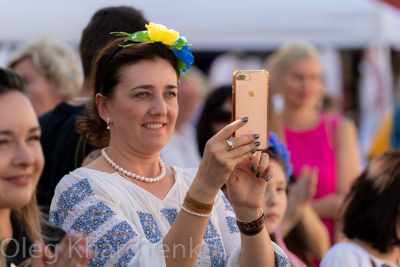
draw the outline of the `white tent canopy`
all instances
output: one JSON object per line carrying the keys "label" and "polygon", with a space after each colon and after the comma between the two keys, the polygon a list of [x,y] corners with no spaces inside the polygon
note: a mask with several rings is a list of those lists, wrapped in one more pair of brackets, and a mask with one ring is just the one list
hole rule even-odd
{"label": "white tent canopy", "polygon": [[192,45],[192,51],[245,50],[268,50],[273,49],[285,42],[294,39],[305,39],[314,43],[319,46],[330,46],[346,48],[363,47],[371,42],[382,41],[400,49],[400,11],[383,3],[372,0],[326,0],[322,1],[308,0],[281,0],[277,1],[267,0],[251,0],[240,2],[224,0],[206,0],[198,1],[176,0],[172,1],[158,0],[70,0],[66,1],[44,0],[0,0],[0,43],[19,43],[45,36],[54,37],[72,43],[77,44],[83,29],[96,10],[103,7],[125,5],[132,6],[141,10],[149,20],[177,30],[188,39]]}

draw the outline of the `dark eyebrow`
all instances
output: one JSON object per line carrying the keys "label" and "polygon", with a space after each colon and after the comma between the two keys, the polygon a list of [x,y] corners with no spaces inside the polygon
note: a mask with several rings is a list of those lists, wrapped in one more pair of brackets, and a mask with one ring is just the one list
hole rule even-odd
{"label": "dark eyebrow", "polygon": [[[0,134],[3,135],[12,135],[13,133],[12,131],[8,130],[2,130],[4,131],[0,131]],[[29,133],[33,133],[34,132],[39,131],[42,129],[38,126],[34,127],[32,127],[29,131]]]}
{"label": "dark eyebrow", "polygon": [[28,131],[31,133],[36,131],[40,131],[41,129],[41,127],[39,126],[37,126],[32,128]]}
{"label": "dark eyebrow", "polygon": [[[131,90],[142,89],[153,89],[154,87],[155,86],[148,84],[144,84],[146,85],[140,85],[135,87],[129,90],[133,91]],[[178,89],[178,86],[176,85],[168,85],[167,84],[166,89]]]}
{"label": "dark eyebrow", "polygon": [[3,135],[12,135],[12,132],[8,130],[2,130],[4,131],[0,131],[0,134]]}

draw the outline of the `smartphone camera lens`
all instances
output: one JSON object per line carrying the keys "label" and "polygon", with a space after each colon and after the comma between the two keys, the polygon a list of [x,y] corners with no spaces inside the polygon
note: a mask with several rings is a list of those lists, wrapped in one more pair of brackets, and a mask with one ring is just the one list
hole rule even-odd
{"label": "smartphone camera lens", "polygon": [[246,76],[244,75],[238,75],[237,78],[237,80],[245,80]]}

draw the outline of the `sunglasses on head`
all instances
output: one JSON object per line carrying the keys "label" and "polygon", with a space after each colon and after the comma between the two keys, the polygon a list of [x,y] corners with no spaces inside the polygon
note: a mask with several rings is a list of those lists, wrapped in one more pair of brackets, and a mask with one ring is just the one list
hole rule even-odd
{"label": "sunglasses on head", "polygon": [[232,117],[232,113],[229,111],[224,110],[220,109],[218,110],[216,110],[213,115],[213,121],[216,122],[225,123],[229,123],[231,121]]}

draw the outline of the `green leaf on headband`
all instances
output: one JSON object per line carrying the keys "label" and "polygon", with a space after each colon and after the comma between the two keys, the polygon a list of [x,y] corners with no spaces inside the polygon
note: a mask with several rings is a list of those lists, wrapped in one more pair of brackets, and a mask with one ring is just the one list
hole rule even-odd
{"label": "green leaf on headband", "polygon": [[176,49],[181,50],[183,46],[186,46],[187,45],[185,40],[184,40],[182,38],[178,39],[174,44],[173,47]]}
{"label": "green leaf on headband", "polygon": [[140,31],[129,35],[129,36],[126,37],[124,41],[127,42],[127,41],[136,42],[145,43],[149,43],[151,42],[149,38],[148,33],[147,31]]}
{"label": "green leaf on headband", "polygon": [[114,34],[115,36],[120,37],[124,36],[125,37],[131,35],[131,34],[124,32],[112,32],[109,34]]}
{"label": "green leaf on headband", "polygon": [[186,70],[187,68],[183,62],[177,57],[176,56],[177,66],[179,70]]}

